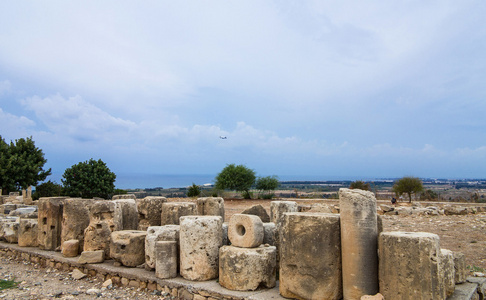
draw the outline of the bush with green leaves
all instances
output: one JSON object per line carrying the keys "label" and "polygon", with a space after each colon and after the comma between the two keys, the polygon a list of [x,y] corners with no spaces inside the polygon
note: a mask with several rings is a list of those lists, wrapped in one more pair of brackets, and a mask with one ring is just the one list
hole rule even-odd
{"label": "bush with green leaves", "polygon": [[114,183],[116,179],[116,176],[101,159],[97,161],[91,158],[89,161],[81,162],[65,170],[62,181],[65,195],[72,197],[91,198],[98,197],[107,199],[111,198],[114,193]]}
{"label": "bush with green leaves", "polygon": [[393,186],[392,191],[397,195],[395,196],[399,197],[404,194],[408,194],[409,199],[410,204],[412,200],[412,194],[416,194],[422,191],[423,191],[423,186],[422,182],[419,178],[410,176],[406,176],[396,181]]}
{"label": "bush with green leaves", "polygon": [[350,187],[348,188],[353,189],[359,189],[367,191],[370,191],[370,184],[360,180],[356,180],[358,181],[351,182]]}
{"label": "bush with green leaves", "polygon": [[49,180],[49,181],[43,183],[37,186],[32,196],[33,200],[37,200],[42,197],[52,197],[61,196],[62,194],[62,187],[60,184],[53,182]]}
{"label": "bush with green leaves", "polygon": [[44,166],[47,161],[44,156],[43,152],[40,148],[36,147],[34,142],[31,137],[25,139],[21,138],[10,142],[10,144],[6,143],[4,139],[0,135],[0,187],[4,193],[8,193],[10,191],[18,191],[22,189],[26,189],[30,186],[35,186],[40,182],[46,179],[51,173],[51,169],[44,170]]}
{"label": "bush with green leaves", "polygon": [[228,164],[216,177],[215,183],[215,187],[222,190],[226,189],[231,190],[235,190],[242,193],[243,197],[247,199],[251,198],[250,188],[252,187],[256,179],[255,172],[243,165]]}
{"label": "bush with green leaves", "polygon": [[272,199],[274,195],[274,193],[269,191],[274,191],[279,185],[279,181],[277,175],[272,175],[274,176],[259,177],[256,181],[256,189],[261,191],[260,192],[259,198],[260,197],[264,199]]}
{"label": "bush with green leaves", "polygon": [[197,186],[194,182],[188,189],[187,196],[190,197],[197,197],[201,194],[201,190],[199,186]]}

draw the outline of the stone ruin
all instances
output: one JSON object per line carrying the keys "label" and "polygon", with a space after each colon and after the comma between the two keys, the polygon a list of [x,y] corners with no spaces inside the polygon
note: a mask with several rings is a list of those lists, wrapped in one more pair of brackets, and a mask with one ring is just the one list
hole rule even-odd
{"label": "stone ruin", "polygon": [[294,201],[271,201],[269,217],[262,207],[254,207],[241,214],[234,214],[228,223],[224,223],[224,200],[220,198],[200,198],[193,202],[168,202],[164,197],[147,197],[139,200],[130,195],[117,196],[110,200],[78,199],[59,197],[41,198],[36,206],[10,202],[0,206],[0,211],[9,216],[0,217],[0,238],[9,243],[17,243],[22,247],[38,247],[45,250],[60,251],[65,257],[78,257],[78,263],[99,263],[111,258],[118,266],[147,268],[154,271],[157,278],[166,279],[180,276],[189,281],[204,281],[218,278],[219,285],[229,290],[244,291],[276,287],[278,269],[280,295],[287,298],[304,299],[398,299],[446,299],[454,294],[456,284],[465,282],[467,274],[464,255],[440,248],[439,237],[435,234],[419,232],[382,232],[378,209],[385,213],[386,207],[377,208],[375,196],[370,192],[342,188],[339,192],[340,204],[338,208],[321,205],[307,208],[300,207]]}

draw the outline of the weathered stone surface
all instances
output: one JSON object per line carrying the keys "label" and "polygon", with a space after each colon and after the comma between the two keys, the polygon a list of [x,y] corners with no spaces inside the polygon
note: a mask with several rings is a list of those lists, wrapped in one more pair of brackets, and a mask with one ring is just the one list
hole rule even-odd
{"label": "weathered stone surface", "polygon": [[161,241],[175,241],[178,249],[179,241],[179,237],[180,225],[166,225],[164,226],[152,226],[148,228],[145,243],[145,262],[147,267],[152,269],[156,267],[156,258],[157,254],[156,249],[156,242]]}
{"label": "weathered stone surface", "polygon": [[133,194],[124,194],[122,195],[114,195],[112,198],[112,200],[129,199],[131,199],[135,200],[136,198],[137,197]]}
{"label": "weathered stone surface", "polygon": [[36,219],[25,219],[21,218],[19,222],[19,230],[18,245],[22,247],[37,247],[38,245],[38,220]]}
{"label": "weathered stone surface", "polygon": [[377,212],[376,199],[372,192],[355,189],[348,189],[342,188],[339,190],[341,225],[342,269],[343,279],[343,295],[345,299],[359,299],[364,295],[373,295],[378,293],[378,267],[377,244],[378,235]]}
{"label": "weathered stone surface", "polygon": [[441,275],[439,277],[443,279],[441,283],[444,285],[443,290],[443,297],[445,298],[450,296],[454,293],[455,285],[455,278],[454,261],[453,252],[449,250],[445,249],[440,249],[439,264]]}
{"label": "weathered stone surface", "polygon": [[365,295],[360,298],[360,300],[384,300],[383,294],[379,293],[375,295]]}
{"label": "weathered stone surface", "polygon": [[63,212],[63,204],[65,197],[52,197],[48,198],[40,198],[38,206],[38,238],[39,248],[45,250],[54,250],[61,245],[62,218]]}
{"label": "weathered stone surface", "polygon": [[19,221],[16,221],[12,222],[5,222],[2,227],[3,227],[3,236],[5,240],[9,243],[18,243],[19,229]]}
{"label": "weathered stone surface", "polygon": [[186,216],[180,218],[180,274],[184,279],[202,281],[217,278],[219,271],[218,267],[219,261],[218,257],[219,253],[219,249],[222,245],[222,218],[218,216]]}
{"label": "weathered stone surface", "polygon": [[389,205],[381,204],[380,207],[382,211],[386,213],[386,212],[393,211],[395,209],[394,206]]}
{"label": "weathered stone surface", "polygon": [[263,207],[262,205],[254,205],[249,208],[245,209],[241,214],[255,215],[259,217],[262,221],[263,222],[270,222],[270,217],[267,212]]}
{"label": "weathered stone surface", "polygon": [[89,251],[104,250],[106,258],[109,258],[110,252],[110,243],[111,233],[114,231],[123,229],[116,226],[119,222],[115,223],[114,217],[115,205],[113,201],[104,201],[97,201],[92,204],[89,211],[90,221],[88,226],[84,232],[84,240],[83,251]]}
{"label": "weathered stone surface", "polygon": [[155,274],[157,278],[165,279],[177,277],[178,261],[178,245],[176,241],[157,241],[155,244],[155,249],[156,254],[155,263]]}
{"label": "weathered stone surface", "polygon": [[197,214],[200,215],[217,216],[221,216],[223,219],[223,223],[224,221],[224,216],[225,212],[224,205],[224,199],[220,197],[204,197],[202,198],[198,198],[197,201]]}
{"label": "weathered stone surface", "polygon": [[115,228],[119,230],[137,230],[139,221],[138,217],[137,204],[134,199],[122,199],[118,200],[113,200],[114,204],[115,204],[114,217]]}
{"label": "weathered stone surface", "polygon": [[115,231],[111,234],[110,253],[110,257],[119,262],[123,265],[129,267],[135,267],[140,265],[145,262],[145,240],[147,233],[146,231],[125,230],[121,231]]}
{"label": "weathered stone surface", "polygon": [[78,255],[79,251],[79,240],[73,239],[72,240],[68,240],[64,242],[63,243],[61,252],[63,256],[68,257],[75,257]]}
{"label": "weathered stone surface", "polygon": [[453,252],[454,261],[454,265],[455,273],[454,271],[455,277],[455,282],[456,284],[465,282],[468,274],[466,263],[466,259],[464,254],[460,252]]}
{"label": "weathered stone surface", "polygon": [[73,270],[72,275],[71,275],[73,279],[78,280],[79,280],[87,276],[86,274],[82,272],[78,269],[77,268]]}
{"label": "weathered stone surface", "polygon": [[223,223],[222,226],[223,236],[223,240],[222,244],[224,245],[228,245],[230,244],[228,234],[228,223]]}
{"label": "weathered stone surface", "polygon": [[444,214],[447,215],[464,215],[468,214],[468,208],[460,206],[454,205],[447,205],[445,206],[444,207]]}
{"label": "weathered stone surface", "polygon": [[252,215],[238,214],[234,214],[231,218],[228,227],[228,236],[230,241],[233,246],[247,248],[251,248],[260,246],[263,241],[264,235],[263,224],[261,220],[258,216]]}
{"label": "weathered stone surface", "polygon": [[314,213],[304,212],[306,213],[285,213],[280,239],[280,283],[279,290],[281,295],[288,298],[307,299],[342,299],[341,251],[340,218],[338,214]]}
{"label": "weathered stone surface", "polygon": [[379,267],[380,293],[387,299],[415,299],[420,296],[423,299],[444,299],[444,286],[439,264],[440,256],[439,239],[438,235],[429,233],[419,232],[382,232],[379,238],[379,256],[380,260]]}
{"label": "weathered stone surface", "polygon": [[185,216],[197,215],[197,208],[196,203],[190,202],[168,202],[162,204],[161,225],[179,225],[179,221],[180,217]]}
{"label": "weathered stone surface", "polygon": [[452,296],[446,299],[449,300],[481,300],[478,293],[478,286],[476,283],[464,282],[465,283],[457,284],[454,292]]}
{"label": "weathered stone surface", "polygon": [[139,217],[139,221],[138,230],[143,230],[141,231],[147,230],[151,226],[161,226],[161,220],[162,204],[168,201],[165,197],[149,196],[142,199],[138,199],[136,200]]}
{"label": "weathered stone surface", "polygon": [[260,287],[273,288],[276,284],[276,246],[262,246],[255,248],[243,248],[231,246],[224,246],[219,249],[219,282],[221,286],[231,290],[246,291],[255,290]]}
{"label": "weathered stone surface", "polygon": [[486,278],[484,277],[468,277],[467,280],[467,282],[472,283],[474,283],[478,285],[477,292],[479,296],[479,299],[482,300],[486,299]]}
{"label": "weathered stone surface", "polygon": [[17,204],[7,203],[3,204],[1,206],[2,209],[0,211],[4,212],[2,213],[6,215],[7,215],[12,211],[13,211],[17,209]]}
{"label": "weathered stone surface", "polygon": [[104,261],[105,255],[105,251],[103,250],[97,250],[95,251],[83,251],[80,256],[78,260],[78,263],[82,264],[86,264],[86,263],[90,264],[97,263],[101,263]]}
{"label": "weathered stone surface", "polygon": [[20,207],[14,210],[10,211],[9,216],[17,216],[23,218],[33,218],[37,219],[38,217],[37,210],[37,206],[29,206],[25,207]]}
{"label": "weathered stone surface", "polygon": [[263,244],[267,244],[269,245],[276,246],[277,234],[275,223],[269,222],[267,223],[263,223],[264,233]]}
{"label": "weathered stone surface", "polygon": [[297,212],[298,210],[298,206],[296,202],[292,201],[272,201],[271,203],[270,210],[271,214],[270,215],[270,221],[276,224],[277,228],[279,228],[279,224],[282,222],[283,218],[283,214],[287,212]]}
{"label": "weathered stone surface", "polygon": [[62,220],[61,241],[62,245],[64,245],[64,242],[70,240],[79,240],[78,255],[84,248],[84,234],[85,230],[88,226],[90,221],[89,212],[90,207],[96,201],[92,199],[79,199],[69,198],[64,200],[63,216]]}
{"label": "weathered stone surface", "polygon": [[4,227],[5,223],[16,222],[17,222],[17,217],[3,217],[1,218],[0,219],[0,238],[1,240],[5,240],[5,236]]}

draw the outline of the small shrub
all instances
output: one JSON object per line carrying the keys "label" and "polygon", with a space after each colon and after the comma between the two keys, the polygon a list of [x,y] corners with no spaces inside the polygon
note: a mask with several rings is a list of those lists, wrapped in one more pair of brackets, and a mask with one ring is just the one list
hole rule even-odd
{"label": "small shrub", "polygon": [[188,189],[187,196],[190,197],[197,197],[201,194],[201,190],[199,186],[197,186],[194,182]]}
{"label": "small shrub", "polygon": [[6,280],[0,279],[0,290],[2,290],[10,288],[16,288],[19,283],[20,282],[16,282],[13,280]]}

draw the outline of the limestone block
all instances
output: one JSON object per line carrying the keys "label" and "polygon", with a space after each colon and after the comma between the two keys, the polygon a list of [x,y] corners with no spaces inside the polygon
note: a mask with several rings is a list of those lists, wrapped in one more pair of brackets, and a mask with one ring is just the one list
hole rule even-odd
{"label": "limestone block", "polygon": [[263,207],[262,205],[254,205],[249,208],[244,210],[241,214],[246,214],[259,216],[263,223],[264,222],[270,222],[270,217],[267,212]]}
{"label": "limestone block", "polygon": [[483,300],[486,299],[486,278],[484,277],[468,277],[467,280],[468,283],[474,283],[478,285],[477,292],[479,296],[479,299]]}
{"label": "limestone block", "polygon": [[396,299],[397,295],[402,299],[444,299],[444,281],[441,275],[439,263],[440,257],[439,237],[435,234],[420,232],[382,232],[379,237],[379,275],[380,293],[387,299]]}
{"label": "limestone block", "polygon": [[461,283],[466,282],[467,276],[468,276],[468,272],[466,263],[466,259],[464,254],[460,252],[453,252],[455,275],[454,277],[455,279],[455,283],[457,284]]}
{"label": "limestone block", "polygon": [[115,202],[103,200],[94,202],[91,206],[89,212],[90,219],[88,227],[84,230],[84,236],[83,251],[89,251],[104,250],[104,254],[106,258],[109,258],[110,252],[110,240],[112,231],[123,230],[115,225],[120,224],[120,222],[115,223],[114,217],[115,207]]}
{"label": "limestone block", "polygon": [[1,240],[5,240],[5,236],[4,227],[6,223],[15,222],[17,222],[18,217],[2,217],[0,220],[0,238]]}
{"label": "limestone block", "polygon": [[19,229],[19,221],[15,221],[13,222],[5,222],[3,225],[3,235],[5,240],[9,243],[18,243]]}
{"label": "limestone block", "polygon": [[78,240],[79,244],[79,253],[84,249],[84,235],[85,229],[89,226],[90,218],[89,214],[89,210],[92,204],[96,201],[92,199],[77,199],[69,198],[64,200],[63,216],[62,220],[61,241],[62,245],[69,240]]}
{"label": "limestone block", "polygon": [[169,225],[173,224],[175,225],[179,225],[179,221],[180,217],[185,216],[197,215],[197,208],[196,203],[190,202],[168,202],[162,204],[161,225]]}
{"label": "limestone block", "polygon": [[264,234],[263,243],[264,244],[273,245],[271,246],[276,246],[276,239],[278,238],[277,235],[275,223],[269,222],[267,223],[263,223]]}
{"label": "limestone block", "polygon": [[359,299],[364,295],[374,295],[379,292],[378,283],[378,261],[377,250],[378,228],[376,199],[372,192],[355,189],[349,189],[342,188],[339,190],[341,225],[342,268],[343,278],[343,295],[345,299]]}
{"label": "limestone block", "polygon": [[228,236],[230,241],[233,246],[247,248],[251,248],[260,246],[263,241],[264,233],[262,220],[258,216],[252,215],[238,214],[234,214],[231,218],[228,227]]}
{"label": "limestone block", "polygon": [[94,251],[83,251],[80,256],[77,262],[80,264],[86,264],[86,263],[90,264],[97,263],[101,263],[104,261],[105,257],[105,251],[103,250],[98,250]]}
{"label": "limestone block", "polygon": [[145,240],[147,233],[146,231],[124,230],[120,231],[116,231],[111,234],[110,253],[110,257],[119,262],[123,265],[129,267],[135,267],[140,265],[145,262]]}
{"label": "limestone block", "polygon": [[64,204],[63,204],[65,197],[44,197],[39,199],[38,208],[38,238],[39,248],[45,250],[54,250],[61,246],[62,217]]}
{"label": "limestone block", "polygon": [[180,225],[166,225],[164,226],[152,226],[148,228],[145,243],[145,262],[148,268],[152,268],[152,269],[156,267],[156,242],[161,241],[175,241],[178,249],[179,241],[179,237]]}
{"label": "limestone block", "polygon": [[133,194],[124,194],[122,195],[114,195],[112,198],[112,200],[129,199],[131,199],[135,200],[136,198],[137,197]]}
{"label": "limestone block", "polygon": [[279,228],[279,224],[282,222],[283,218],[283,214],[287,212],[298,212],[298,206],[296,202],[292,201],[272,201],[271,203],[270,210],[271,214],[270,215],[270,221],[276,224],[277,228]]}
{"label": "limestone block", "polygon": [[78,256],[79,250],[79,240],[73,239],[72,240],[68,240],[64,242],[63,243],[61,252],[63,256],[68,257],[74,257]]}
{"label": "limestone block", "polygon": [[36,219],[25,219],[21,218],[19,222],[19,230],[18,245],[21,247],[37,247],[38,245],[38,220]]}
{"label": "limestone block", "polygon": [[193,280],[202,281],[217,278],[219,271],[218,267],[219,261],[219,249],[222,245],[222,218],[218,216],[186,216],[180,218],[180,272],[182,277],[189,280]]}
{"label": "limestone block", "polygon": [[155,243],[155,249],[156,254],[155,263],[155,276],[158,278],[164,279],[177,277],[178,261],[178,246],[176,241],[159,241]]}
{"label": "limestone block", "polygon": [[223,223],[224,221],[224,216],[225,212],[224,205],[224,199],[220,197],[205,197],[201,198],[197,198],[197,213],[198,215],[221,216],[223,219]]}
{"label": "limestone block", "polygon": [[275,287],[276,283],[276,246],[262,246],[255,248],[243,248],[232,246],[224,246],[220,248],[219,257],[219,281],[220,285],[230,290],[247,291],[255,290],[260,287],[271,288]]}
{"label": "limestone block", "polygon": [[33,218],[37,219],[38,217],[37,210],[37,206],[29,206],[25,207],[20,207],[14,210],[10,211],[9,216],[17,216],[23,218]]}
{"label": "limestone block", "polygon": [[168,201],[165,197],[148,196],[142,199],[138,199],[136,200],[139,217],[139,221],[138,230],[147,230],[151,226],[161,226],[161,218],[162,204]]}
{"label": "limestone block", "polygon": [[7,215],[12,211],[16,210],[17,208],[17,204],[8,203],[0,205],[2,206],[3,212],[6,216]]}
{"label": "limestone block", "polygon": [[281,295],[286,298],[309,299],[342,299],[341,249],[340,222],[340,216],[336,214],[302,212],[304,213],[285,213],[280,238],[280,281],[279,290]]}
{"label": "limestone block", "polygon": [[445,249],[440,249],[439,264],[441,274],[439,278],[443,278],[442,285],[443,283],[443,293],[442,297],[445,298],[450,296],[454,293],[455,285],[455,278],[454,261],[453,252],[449,250]]}
{"label": "limestone block", "polygon": [[112,200],[115,204],[114,219],[115,227],[118,230],[137,230],[139,221],[138,217],[137,204],[134,199],[120,199],[118,200]]}

